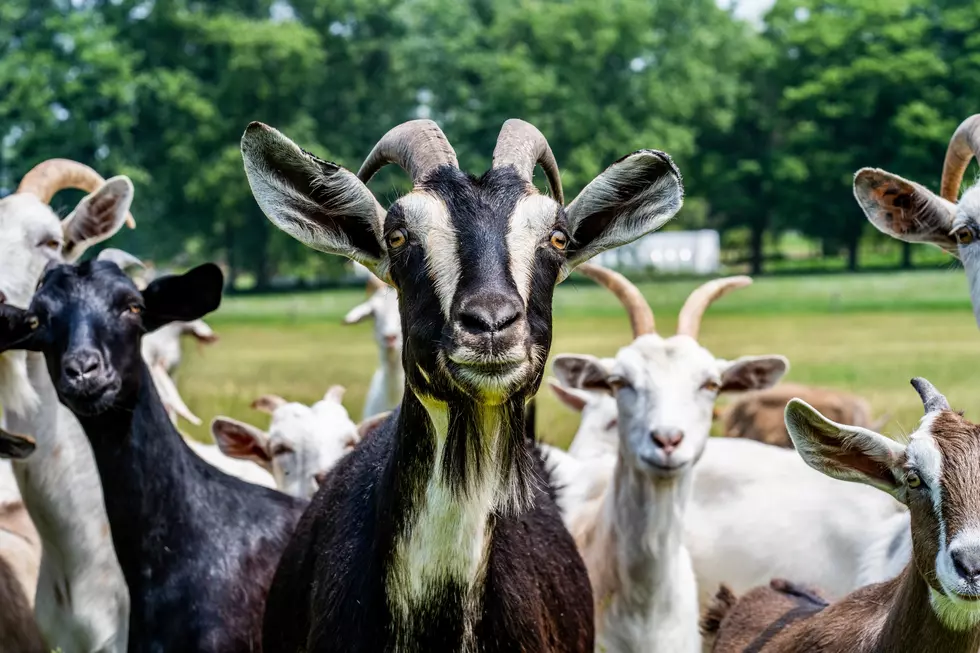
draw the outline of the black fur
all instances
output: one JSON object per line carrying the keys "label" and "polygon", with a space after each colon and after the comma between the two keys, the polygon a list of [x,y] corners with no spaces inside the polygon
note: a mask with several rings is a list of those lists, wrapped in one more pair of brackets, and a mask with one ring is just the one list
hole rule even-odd
{"label": "black fur", "polygon": [[[102,482],[112,538],[131,596],[129,651],[241,653],[261,651],[260,629],[265,597],[282,551],[307,503],[226,475],[199,459],[185,444],[167,416],[140,354],[140,341],[146,325],[159,326],[171,319],[193,319],[216,307],[221,293],[220,272],[212,266],[199,268],[184,276],[160,279],[141,293],[113,263],[96,262],[55,268],[47,273],[24,320],[36,316],[40,323],[30,345],[44,352],[58,396],[78,417],[92,445]],[[98,362],[91,378],[74,378],[64,370],[83,356]]]}

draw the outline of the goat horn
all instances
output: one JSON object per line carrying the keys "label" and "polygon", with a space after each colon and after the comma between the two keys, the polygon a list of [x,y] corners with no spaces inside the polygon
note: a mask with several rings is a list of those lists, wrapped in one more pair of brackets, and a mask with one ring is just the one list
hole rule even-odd
{"label": "goat horn", "polygon": [[[49,204],[54,195],[61,190],[71,188],[82,190],[88,193],[92,193],[99,189],[106,182],[99,173],[87,165],[68,159],[55,158],[44,161],[38,164],[23,177],[16,192],[36,195],[44,204]],[[127,211],[126,224],[131,228],[135,228],[135,222],[131,214]]]}
{"label": "goat horn", "polygon": [[578,271],[609,290],[617,297],[627,311],[633,332],[634,339],[643,335],[655,333],[655,318],[652,310],[637,287],[624,276],[617,272],[592,263],[585,263],[576,267]]}
{"label": "goat horn", "polygon": [[748,276],[733,276],[713,280],[703,284],[693,291],[686,300],[679,314],[677,330],[678,335],[686,335],[697,341],[699,335],[702,318],[708,307],[715,301],[732,290],[750,285],[753,280]]}
{"label": "goat horn", "polygon": [[927,380],[921,377],[916,377],[911,380],[912,385],[919,395],[923,403],[925,414],[947,410],[951,410],[950,406],[946,398]]}
{"label": "goat horn", "polygon": [[531,124],[519,119],[509,119],[504,124],[499,134],[493,154],[492,168],[496,168],[513,165],[522,179],[532,184],[534,168],[537,164],[541,165],[548,179],[552,194],[558,203],[564,205],[563,193],[558,165],[548,142],[542,133]]}
{"label": "goat horn", "polygon": [[387,284],[373,274],[369,274],[367,278],[366,289],[369,294],[371,294],[379,290],[381,290],[387,287]]}
{"label": "goat horn", "polygon": [[963,176],[972,158],[977,157],[980,152],[980,114],[976,114],[963,121],[956,130],[949,143],[944,163],[941,184],[941,197],[956,204]]}
{"label": "goat horn", "polygon": [[421,119],[406,122],[393,128],[385,134],[375,146],[362,165],[356,176],[366,184],[378,170],[390,163],[397,164],[411,176],[413,184],[417,184],[432,171],[442,165],[447,165],[457,168],[458,164],[456,154],[440,127],[434,121]]}

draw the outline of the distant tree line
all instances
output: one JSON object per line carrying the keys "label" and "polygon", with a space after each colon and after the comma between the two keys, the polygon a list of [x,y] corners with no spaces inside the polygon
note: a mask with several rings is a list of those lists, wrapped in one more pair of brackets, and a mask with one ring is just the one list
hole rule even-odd
{"label": "distant tree line", "polygon": [[[254,119],[277,126],[312,152],[355,169],[384,131],[407,118],[430,117],[442,124],[467,171],[487,168],[497,131],[507,117],[521,117],[537,125],[552,142],[569,198],[602,168],[634,148],[655,147],[671,152],[685,174],[687,201],[675,224],[745,234],[746,260],[755,273],[765,268],[766,241],[790,229],[816,241],[826,253],[847,252],[849,267],[858,268],[861,239],[875,237],[850,195],[851,176],[860,166],[879,166],[937,188],[946,141],[959,121],[980,107],[980,0],[778,0],[759,25],[738,20],[711,0],[94,0],[4,0],[0,5],[0,194],[9,193],[32,164],[53,156],[76,158],[108,174],[129,174],[135,182],[138,229],[121,237],[121,246],[158,262],[223,259],[240,282],[264,288],[279,278],[330,278],[341,274],[341,263],[303,248],[268,224],[251,198],[240,161],[239,136]],[[381,198],[394,198],[408,183],[397,171],[387,171],[371,184]]]}

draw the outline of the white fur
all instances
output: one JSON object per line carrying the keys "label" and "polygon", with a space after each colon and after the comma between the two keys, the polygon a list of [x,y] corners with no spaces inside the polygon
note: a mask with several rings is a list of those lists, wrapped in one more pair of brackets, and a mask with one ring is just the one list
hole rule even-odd
{"label": "white fur", "polygon": [[[340,395],[328,392],[322,400],[310,406],[295,402],[285,403],[274,410],[268,432],[237,421],[253,436],[257,446],[263,449],[269,459],[266,463],[267,471],[252,462],[238,461],[220,453],[221,458],[251,467],[254,472],[260,472],[272,483],[264,482],[258,484],[273,486],[288,494],[303,498],[311,498],[318,488],[315,478],[317,474],[328,472],[359,440],[357,428],[340,402]],[[212,434],[220,444],[222,424],[235,421],[219,416],[212,424]],[[208,460],[224,470],[224,463],[218,464]]]}
{"label": "white fur", "polygon": [[379,365],[373,375],[365,401],[363,412],[363,419],[391,410],[400,403],[404,386],[404,373],[402,365],[402,354],[403,344],[397,292],[390,286],[375,291],[367,301],[352,309],[345,318],[345,324],[354,324],[370,317],[374,322],[374,334],[379,356]]}
{"label": "white fur", "polygon": [[506,241],[510,264],[510,273],[525,306],[529,299],[536,252],[541,245],[547,243],[555,224],[559,207],[553,199],[543,195],[533,194],[519,200],[511,216]]}
{"label": "white fur", "polygon": [[[42,557],[36,596],[36,618],[48,643],[66,653],[125,652],[128,641],[129,595],[112,546],[99,477],[89,442],[72,413],[60,405],[41,354],[0,355],[0,399],[3,403],[3,425],[12,431],[34,435],[38,447],[27,460],[14,462],[13,468],[19,490],[42,541]],[[83,199],[67,220],[59,221],[50,208],[32,195],[14,194],[0,201],[0,290],[12,305],[27,307],[47,263],[64,261],[65,229],[85,239],[73,245],[69,257],[78,258],[87,246],[113,235],[122,225],[134,192],[128,178],[113,178],[99,192],[113,198],[110,216],[91,214],[93,194]],[[19,356],[23,363],[9,364]]]}
{"label": "white fur", "polygon": [[458,253],[457,234],[444,201],[436,195],[423,191],[414,191],[399,199],[397,203],[402,208],[410,235],[421,240],[424,248],[429,276],[434,285],[445,320],[449,321],[455,293],[461,274],[461,264]]}

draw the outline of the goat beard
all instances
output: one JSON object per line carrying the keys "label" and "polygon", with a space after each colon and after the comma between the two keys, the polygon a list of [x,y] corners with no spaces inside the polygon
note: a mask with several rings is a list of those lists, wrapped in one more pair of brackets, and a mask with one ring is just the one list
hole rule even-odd
{"label": "goat beard", "polygon": [[31,414],[39,408],[41,402],[38,393],[30,383],[27,367],[27,352],[22,351],[0,353],[0,405],[4,412],[26,415]]}

